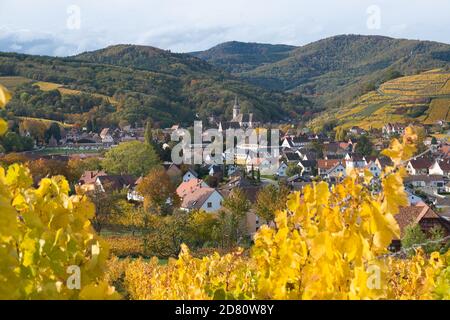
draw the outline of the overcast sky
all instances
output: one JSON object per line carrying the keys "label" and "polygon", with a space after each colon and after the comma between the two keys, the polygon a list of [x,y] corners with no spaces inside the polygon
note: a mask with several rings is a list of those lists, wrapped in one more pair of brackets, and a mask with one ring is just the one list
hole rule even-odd
{"label": "overcast sky", "polygon": [[204,50],[222,42],[234,40],[249,42],[277,43],[300,45],[338,34],[378,34],[401,38],[428,40],[450,43],[450,0],[444,0],[295,0],[94,0],[0,0],[0,51],[66,56],[119,43],[149,45],[178,52]]}

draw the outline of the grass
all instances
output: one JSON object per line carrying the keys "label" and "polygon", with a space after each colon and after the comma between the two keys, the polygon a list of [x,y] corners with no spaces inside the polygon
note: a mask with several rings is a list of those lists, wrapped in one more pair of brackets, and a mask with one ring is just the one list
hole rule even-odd
{"label": "grass", "polygon": [[54,120],[39,118],[27,117],[21,116],[16,117],[22,120],[28,120],[39,121],[43,122],[47,125],[49,125],[52,123],[56,123],[62,127],[65,128],[69,128],[73,127],[73,125]]}
{"label": "grass", "polygon": [[63,95],[79,95],[84,93],[96,97],[104,99],[110,103],[113,104],[117,104],[117,101],[111,97],[104,95],[96,93],[88,93],[78,90],[70,89],[63,87],[63,85],[55,83],[49,82],[36,82],[36,85],[39,86],[40,90],[45,91],[57,90]]}
{"label": "grass", "polygon": [[24,77],[10,76],[2,76],[4,77],[0,77],[0,83],[8,89],[12,91],[13,91],[19,86],[26,83],[32,82],[32,80]]}

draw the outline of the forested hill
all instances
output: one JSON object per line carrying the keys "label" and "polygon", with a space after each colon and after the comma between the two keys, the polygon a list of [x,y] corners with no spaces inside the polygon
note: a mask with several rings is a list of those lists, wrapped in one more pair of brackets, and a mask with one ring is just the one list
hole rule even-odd
{"label": "forested hill", "polygon": [[215,68],[210,64],[202,60],[186,54],[179,54],[149,46],[127,45],[117,45],[90,52],[83,53],[72,58],[77,60],[105,64],[127,67],[131,67],[144,70],[166,73],[174,75],[187,75],[220,73],[219,69]]}
{"label": "forested hill", "polygon": [[[325,39],[303,46],[295,48],[289,48],[276,56],[273,60],[258,64],[252,62],[256,59],[247,53],[249,44],[231,45],[235,49],[232,54],[225,54],[228,49],[218,50],[218,48],[231,46],[219,46],[205,52],[193,54],[221,67],[226,66],[242,79],[269,89],[300,93],[315,98],[317,103],[333,107],[341,101],[347,101],[366,92],[387,80],[395,73],[409,75],[436,68],[448,68],[450,64],[450,45],[435,42],[399,39],[379,36],[342,35]],[[255,68],[241,68],[246,61]],[[256,49],[256,55],[261,56]]]}
{"label": "forested hill", "polygon": [[239,73],[252,70],[263,65],[273,63],[284,59],[288,57],[290,52],[297,48],[296,47],[287,45],[278,45],[254,43],[246,43],[234,41],[230,41],[216,46],[208,50],[190,53],[191,54],[223,69],[232,73]]}
{"label": "forested hill", "polygon": [[[273,121],[285,119],[302,118],[306,113],[310,115],[313,109],[309,101],[296,94],[288,94],[265,89],[242,81],[231,75],[199,59],[186,54],[175,54],[159,49],[148,47],[120,45],[70,58],[58,58],[6,53],[0,53],[0,83],[4,83],[13,76],[24,81],[13,81],[15,95],[8,107],[15,115],[34,117],[47,117],[53,120],[76,122],[82,123],[88,119],[97,118],[99,123],[116,124],[124,120],[130,123],[141,122],[149,118],[163,126],[171,125],[177,123],[191,124],[195,118],[206,119],[211,116],[230,118],[235,95],[239,96],[243,111],[253,112],[260,121]],[[75,107],[80,101],[68,102],[73,95],[78,93],[83,97],[82,101],[89,101],[80,107]],[[99,105],[87,97],[105,97]],[[36,90],[35,82],[46,82]],[[48,98],[48,91],[52,92],[52,98]]]}

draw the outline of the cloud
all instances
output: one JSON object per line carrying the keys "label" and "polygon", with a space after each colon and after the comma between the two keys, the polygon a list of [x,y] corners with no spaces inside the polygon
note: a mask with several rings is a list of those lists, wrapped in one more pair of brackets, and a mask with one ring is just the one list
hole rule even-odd
{"label": "cloud", "polygon": [[[15,51],[27,53],[66,56],[119,43],[150,45],[178,52],[203,50],[222,42],[233,40],[249,42],[282,43],[294,45],[302,45],[328,36],[346,33],[367,34],[378,34],[399,37],[450,42],[450,22],[447,18],[450,7],[450,0],[435,0],[432,5],[426,0],[376,0],[376,5],[380,8],[381,28],[373,30],[367,28],[368,8],[375,3],[371,0],[348,0],[344,1],[326,0],[309,1],[305,0],[229,0],[225,1],[195,0],[43,0],[39,1],[39,11],[35,0],[15,0],[7,4],[0,0],[0,51]],[[72,31],[68,26],[71,18],[79,14],[80,28]],[[77,6],[78,10],[69,10],[73,5]]]}

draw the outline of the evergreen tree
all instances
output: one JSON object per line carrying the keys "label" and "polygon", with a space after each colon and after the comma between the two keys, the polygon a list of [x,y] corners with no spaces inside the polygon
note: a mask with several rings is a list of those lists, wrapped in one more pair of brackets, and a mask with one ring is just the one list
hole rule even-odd
{"label": "evergreen tree", "polygon": [[145,142],[149,145],[155,146],[154,145],[152,130],[152,125],[151,120],[148,120],[146,124],[145,133],[144,132]]}

